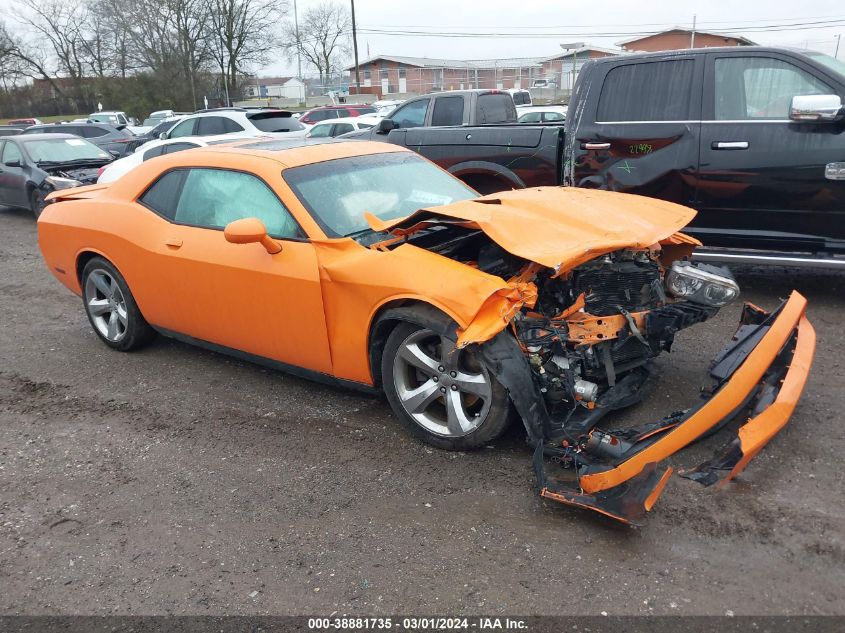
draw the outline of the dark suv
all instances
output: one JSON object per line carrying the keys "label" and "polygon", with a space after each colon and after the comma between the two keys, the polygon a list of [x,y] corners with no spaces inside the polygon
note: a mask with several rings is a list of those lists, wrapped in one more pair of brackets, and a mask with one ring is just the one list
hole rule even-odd
{"label": "dark suv", "polygon": [[126,129],[118,129],[111,125],[100,123],[78,123],[66,124],[56,123],[30,126],[23,131],[21,135],[50,133],[71,134],[84,138],[95,145],[111,153],[118,158],[127,155],[140,145],[142,141]]}
{"label": "dark suv", "polygon": [[323,106],[311,109],[303,114],[299,119],[300,122],[310,125],[330,119],[349,117],[355,117],[375,113],[376,109],[370,106],[362,105],[344,105],[340,106]]}

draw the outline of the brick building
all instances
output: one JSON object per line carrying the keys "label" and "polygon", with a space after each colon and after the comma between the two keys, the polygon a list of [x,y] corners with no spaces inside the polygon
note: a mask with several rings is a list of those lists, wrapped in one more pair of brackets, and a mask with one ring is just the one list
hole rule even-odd
{"label": "brick building", "polygon": [[[541,80],[558,87],[567,88],[571,85],[573,76],[588,59],[622,53],[620,50],[586,46],[575,50],[565,50],[552,56],[479,60],[463,60],[387,55],[378,55],[359,63],[360,79],[362,92],[370,92],[382,95],[393,94],[422,94],[435,91],[477,88],[502,89],[533,87],[535,81]],[[355,65],[343,69],[350,73],[350,84],[355,85]]]}
{"label": "brick building", "polygon": [[[686,49],[691,48],[692,39],[692,30],[678,27],[669,30],[646,36],[630,39],[616,44],[628,52],[650,52]],[[694,48],[741,46],[755,45],[755,42],[743,37],[696,30],[694,40]]]}

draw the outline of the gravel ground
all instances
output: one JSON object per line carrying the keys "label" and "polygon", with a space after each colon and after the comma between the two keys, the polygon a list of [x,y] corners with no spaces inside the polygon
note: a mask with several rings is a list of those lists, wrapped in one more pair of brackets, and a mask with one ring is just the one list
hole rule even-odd
{"label": "gravel ground", "polygon": [[[28,213],[0,209],[0,601],[0,614],[479,614],[845,614],[845,511],[842,470],[845,342],[839,324],[845,301],[845,275],[781,269],[739,271],[745,299],[770,308],[794,286],[808,297],[819,340],[814,371],[793,420],[734,483],[717,490],[674,476],[644,527],[634,530],[592,514],[536,498],[523,435],[516,429],[490,448],[462,455],[433,450],[403,435],[383,400],[317,384],[161,338],[149,348],[129,355],[110,351],[93,335],[78,300],[46,271],[37,249],[35,225]],[[662,363],[664,375],[651,400],[624,413],[641,422],[693,403],[711,357],[732,332],[740,307],[731,305],[712,322],[683,333]],[[696,465],[725,439],[724,435],[687,449],[671,461],[679,467]]]}

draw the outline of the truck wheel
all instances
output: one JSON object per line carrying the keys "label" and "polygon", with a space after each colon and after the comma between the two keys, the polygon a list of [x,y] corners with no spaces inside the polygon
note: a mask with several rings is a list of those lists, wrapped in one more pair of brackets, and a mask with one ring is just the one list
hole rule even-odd
{"label": "truck wheel", "polygon": [[105,344],[114,349],[121,351],[129,351],[146,345],[156,334],[143,317],[125,280],[117,269],[108,261],[99,257],[94,257],[85,265],[81,277],[85,310],[94,331]]}
{"label": "truck wheel", "polygon": [[510,406],[506,389],[498,383],[483,362],[477,347],[472,345],[460,350],[456,349],[455,337],[439,334],[421,325],[413,323],[402,323],[393,330],[387,340],[382,357],[382,375],[385,393],[392,408],[404,426],[417,438],[438,448],[449,450],[463,450],[479,448],[497,438],[508,427]]}

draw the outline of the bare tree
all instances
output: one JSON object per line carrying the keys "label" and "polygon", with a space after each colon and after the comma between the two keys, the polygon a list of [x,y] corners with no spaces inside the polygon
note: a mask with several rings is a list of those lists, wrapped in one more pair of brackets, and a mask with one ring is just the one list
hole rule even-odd
{"label": "bare tree", "polygon": [[[18,57],[27,64],[35,75],[49,80],[58,94],[66,94],[53,79],[63,75],[68,81],[72,97],[78,108],[86,108],[91,104],[92,98],[85,81],[86,60],[84,27],[87,23],[88,9],[82,0],[17,0],[23,7],[18,20],[32,32],[37,41],[27,46],[21,45],[18,49]],[[50,55],[44,55],[45,45]]]}
{"label": "bare tree", "polygon": [[344,58],[348,57],[351,29],[351,17],[347,5],[327,0],[306,11],[299,25],[299,42],[297,39],[294,25],[288,24],[285,31],[286,41],[285,47],[290,57],[295,58],[298,48],[303,56],[319,73],[321,83],[325,83],[338,69]]}
{"label": "bare tree", "polygon": [[249,72],[251,67],[266,63],[278,39],[276,31],[287,8],[287,3],[277,0],[213,0],[210,21],[209,43],[217,66],[223,78],[223,90],[227,98],[238,91],[238,78]]}

